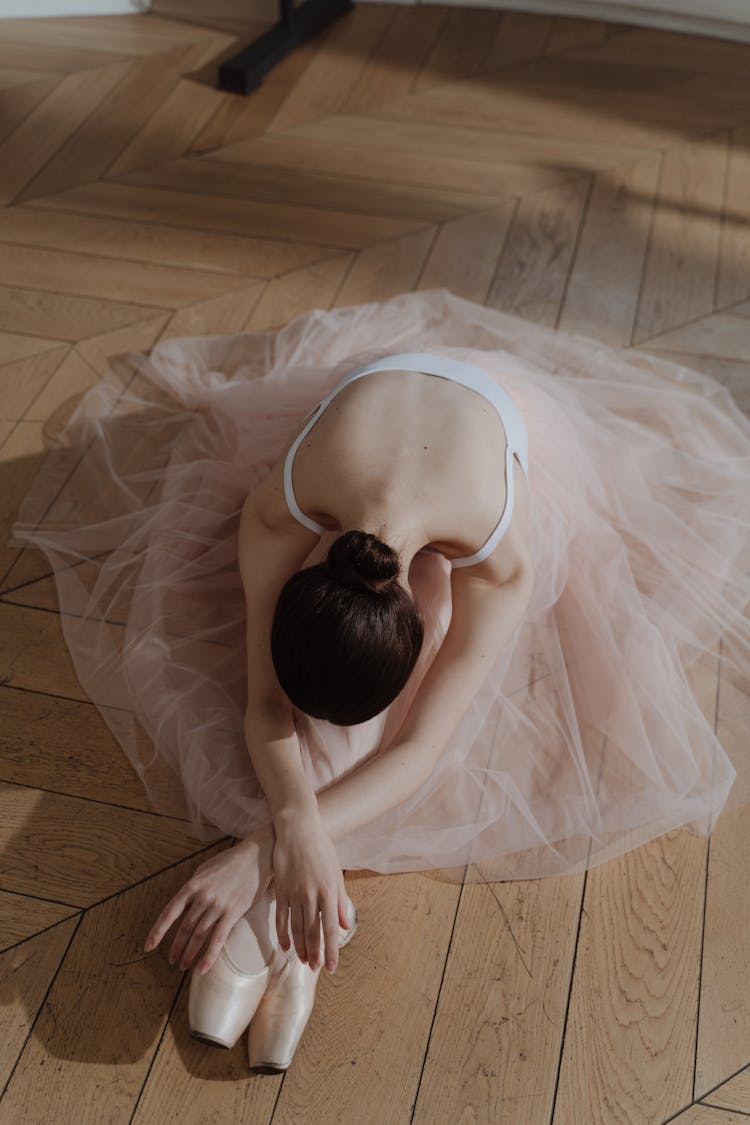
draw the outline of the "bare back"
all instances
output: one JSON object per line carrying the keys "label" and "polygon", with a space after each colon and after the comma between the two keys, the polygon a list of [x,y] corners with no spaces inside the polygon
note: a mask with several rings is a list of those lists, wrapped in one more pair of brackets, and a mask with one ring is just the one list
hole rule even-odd
{"label": "bare back", "polygon": [[[475,391],[449,380],[414,371],[387,370],[352,381],[333,398],[297,449],[293,466],[293,488],[300,509],[327,530],[352,525],[351,513],[359,511],[361,497],[366,494],[369,506],[395,507],[418,527],[424,527],[424,546],[442,552],[448,559],[469,556],[483,544],[496,525],[505,503],[505,435],[499,416],[489,401]],[[514,458],[514,505],[512,518],[498,546],[487,559],[470,567],[472,573],[497,581],[513,568],[519,554],[526,551],[528,490],[525,473]],[[288,446],[254,494],[268,527],[285,528],[291,523],[301,528],[287,506],[283,486],[283,468]]]}

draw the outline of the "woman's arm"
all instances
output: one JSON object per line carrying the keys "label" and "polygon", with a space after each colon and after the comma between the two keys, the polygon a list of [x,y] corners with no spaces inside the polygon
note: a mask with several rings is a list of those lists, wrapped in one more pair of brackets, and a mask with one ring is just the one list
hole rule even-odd
{"label": "woman's arm", "polygon": [[297,522],[280,528],[270,526],[265,512],[271,506],[263,485],[244,502],[239,532],[239,562],[247,609],[247,702],[245,720],[246,745],[257,777],[267,798],[274,823],[281,810],[308,812],[315,809],[315,796],[304,771],[290,702],[278,683],[270,652],[270,637],[276,602],[283,586],[299,569],[314,546],[317,535]]}
{"label": "woman's arm", "polygon": [[[533,570],[529,560],[521,557],[512,576],[500,586],[460,569],[452,573],[453,611],[450,626],[438,652],[426,674],[391,747],[372,756],[355,771],[317,794],[318,814],[326,832],[334,842],[406,799],[428,779],[449,739],[491,669],[499,653],[521,621],[533,584]],[[294,816],[293,812],[281,812],[281,819]]]}

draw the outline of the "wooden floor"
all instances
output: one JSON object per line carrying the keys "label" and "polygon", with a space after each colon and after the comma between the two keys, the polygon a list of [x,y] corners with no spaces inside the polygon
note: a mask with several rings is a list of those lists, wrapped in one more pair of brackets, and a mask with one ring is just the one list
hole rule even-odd
{"label": "wooden floor", "polygon": [[[381,299],[403,291],[438,287],[551,327],[666,356],[715,375],[750,409],[750,46],[623,25],[427,5],[363,4],[290,56],[246,100],[214,89],[216,62],[272,20],[273,2],[166,0],[146,15],[0,23],[0,514],[6,531],[50,435],[116,352],[146,350],[164,338],[279,326],[301,312]],[[186,976],[141,945],[158,911],[208,853],[175,820],[151,813],[137,779],[75,678],[59,628],[55,590],[41,555],[7,548],[0,549],[0,688],[2,759],[2,1047],[2,1125],[161,1123],[614,1125],[735,1125],[750,1119],[750,815],[723,815],[709,841],[681,829],[583,876],[461,887],[424,875],[346,874],[362,923],[334,978],[320,978],[316,1008],[287,1076],[250,1077],[242,1040],[232,1053],[213,1050],[187,1034]],[[695,672],[696,692],[729,753],[748,737],[748,686],[730,682],[718,654]]]}

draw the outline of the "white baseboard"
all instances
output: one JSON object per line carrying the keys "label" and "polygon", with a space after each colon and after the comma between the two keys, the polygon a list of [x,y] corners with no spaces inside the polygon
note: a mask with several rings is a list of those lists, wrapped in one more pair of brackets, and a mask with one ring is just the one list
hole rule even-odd
{"label": "white baseboard", "polygon": [[151,0],[0,0],[0,19],[9,19],[47,18],[66,16],[87,16],[109,14],[129,14],[146,12],[151,6]]}
{"label": "white baseboard", "polygon": [[[659,28],[741,41],[750,43],[750,0],[641,0],[640,4],[633,0],[446,0],[449,6],[479,7],[583,18]],[[398,3],[413,4],[423,0],[394,0]],[[356,0],[357,3],[376,2],[381,0]],[[432,4],[436,0],[424,0]]]}

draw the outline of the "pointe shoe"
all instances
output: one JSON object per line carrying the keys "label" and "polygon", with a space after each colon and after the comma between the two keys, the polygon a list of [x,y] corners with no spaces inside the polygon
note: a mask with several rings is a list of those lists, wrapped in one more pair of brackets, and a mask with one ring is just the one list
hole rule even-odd
{"label": "pointe shoe", "polygon": [[[265,993],[251,1022],[247,1042],[249,1067],[254,1074],[273,1074],[285,1072],[291,1063],[312,1011],[318,979],[322,969],[322,964],[315,969],[300,960],[293,945],[284,954],[285,962],[278,971],[273,972]],[[354,920],[349,931],[339,925],[339,949],[347,944],[358,929],[358,914],[352,900],[348,899],[349,918]]]}
{"label": "pointe shoe", "polygon": [[[270,947],[267,934],[263,940],[265,964],[257,971],[248,971],[240,966],[229,951],[233,941],[228,938],[210,970],[200,975],[195,968],[191,974],[189,997],[189,1023],[191,1035],[214,1045],[231,1049],[250,1023],[271,977],[281,971],[285,962],[283,952],[277,945]],[[242,939],[245,935],[239,933],[238,938],[239,956],[242,952]],[[268,905],[268,896],[264,896],[266,909]]]}

